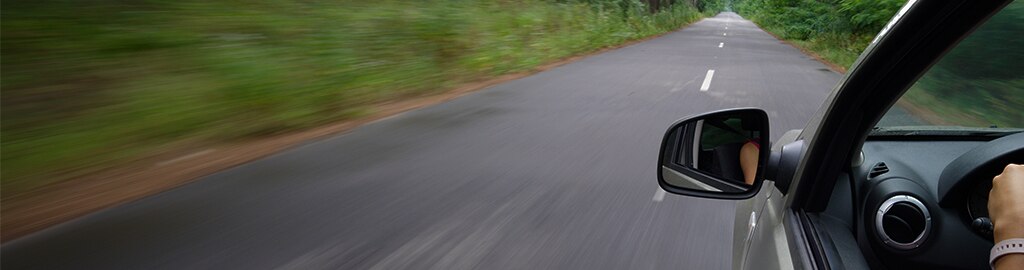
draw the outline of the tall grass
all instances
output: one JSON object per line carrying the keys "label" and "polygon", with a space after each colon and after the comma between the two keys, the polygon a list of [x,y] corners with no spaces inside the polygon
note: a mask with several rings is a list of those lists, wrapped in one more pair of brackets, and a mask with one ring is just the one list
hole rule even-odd
{"label": "tall grass", "polygon": [[702,16],[690,4],[674,4],[653,14],[637,1],[554,2],[535,0],[497,1],[382,1],[272,0],[250,1],[46,1],[4,2],[2,10],[2,149],[3,193],[60,180],[66,176],[142,156],[174,142],[185,140],[215,142],[292,131],[365,114],[370,103],[439,91],[462,83],[529,69],[557,59],[676,29]]}

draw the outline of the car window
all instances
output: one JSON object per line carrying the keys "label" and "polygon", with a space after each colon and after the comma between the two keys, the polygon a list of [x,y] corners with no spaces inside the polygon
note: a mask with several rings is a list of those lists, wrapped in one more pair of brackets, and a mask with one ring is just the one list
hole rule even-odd
{"label": "car window", "polygon": [[[1017,132],[1024,128],[1024,38],[1020,38],[1024,30],[1024,2],[1018,1],[1008,5],[961,42],[922,76],[884,116],[877,125],[874,133],[897,134],[922,134],[921,131],[943,131],[946,135],[967,134],[974,132]],[[905,133],[912,130],[918,133]]]}

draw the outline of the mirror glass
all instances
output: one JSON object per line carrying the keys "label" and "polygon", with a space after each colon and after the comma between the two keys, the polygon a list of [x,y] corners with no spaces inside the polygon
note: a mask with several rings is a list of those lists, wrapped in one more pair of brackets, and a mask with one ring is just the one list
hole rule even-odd
{"label": "mirror glass", "polygon": [[767,115],[762,111],[754,108],[719,112],[688,118],[677,123],[668,130],[663,143],[659,180],[664,184],[676,189],[706,192],[742,194],[752,190],[758,182],[768,155]]}

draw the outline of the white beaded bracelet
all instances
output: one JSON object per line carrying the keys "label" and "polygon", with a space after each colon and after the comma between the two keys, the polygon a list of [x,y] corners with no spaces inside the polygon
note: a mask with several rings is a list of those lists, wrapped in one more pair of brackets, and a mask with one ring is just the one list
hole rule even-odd
{"label": "white beaded bracelet", "polygon": [[994,270],[994,264],[996,260],[1005,255],[1019,253],[1024,255],[1024,238],[1013,238],[1001,241],[992,248],[990,252],[990,265]]}

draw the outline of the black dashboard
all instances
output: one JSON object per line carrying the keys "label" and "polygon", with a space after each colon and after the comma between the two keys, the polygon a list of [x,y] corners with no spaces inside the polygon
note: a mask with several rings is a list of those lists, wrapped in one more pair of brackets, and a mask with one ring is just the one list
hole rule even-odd
{"label": "black dashboard", "polygon": [[851,189],[854,212],[850,225],[864,254],[876,258],[877,264],[890,269],[915,269],[919,268],[946,269],[988,269],[988,252],[992,245],[991,224],[986,224],[988,192],[991,188],[991,180],[1007,163],[1024,163],[1024,132],[991,140],[982,138],[933,140],[890,140],[869,139],[863,146],[863,162],[852,169],[848,186],[836,189]]}

